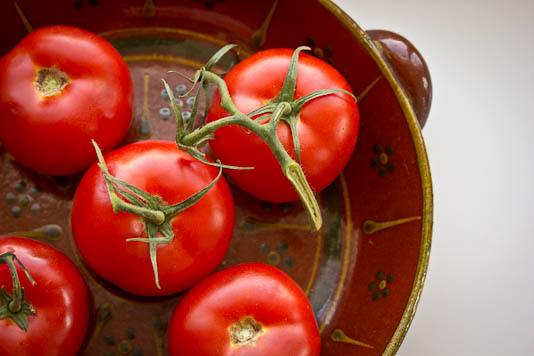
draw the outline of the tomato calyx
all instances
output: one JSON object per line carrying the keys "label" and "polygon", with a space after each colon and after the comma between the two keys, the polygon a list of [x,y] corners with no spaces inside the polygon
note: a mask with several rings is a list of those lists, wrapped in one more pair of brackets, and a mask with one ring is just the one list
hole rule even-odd
{"label": "tomato calyx", "polygon": [[113,210],[115,213],[123,211],[137,215],[143,218],[146,227],[146,231],[148,238],[141,237],[125,239],[128,243],[134,241],[148,243],[150,258],[154,273],[155,283],[158,289],[161,289],[159,278],[157,263],[157,244],[169,244],[175,237],[171,222],[175,216],[197,203],[217,182],[222,174],[222,166],[217,176],[210,184],[181,202],[171,205],[168,204],[159,197],[154,196],[143,190],[138,188],[111,175],[108,170],[103,155],[96,142],[92,140],[98,159],[98,165],[103,174]]}
{"label": "tomato calyx", "polygon": [[38,72],[34,84],[36,90],[41,97],[53,96],[61,93],[64,88],[70,84],[70,80],[67,74],[55,68],[41,68]]}
{"label": "tomato calyx", "polygon": [[21,285],[15,266],[15,261],[20,265],[30,282],[35,286],[35,282],[30,274],[18,258],[11,252],[7,252],[0,255],[0,264],[7,264],[9,268],[12,279],[13,289],[13,294],[9,294],[2,285],[0,292],[0,299],[2,303],[0,307],[0,319],[9,318],[24,331],[27,331],[28,327],[28,315],[35,315],[35,310],[32,304],[27,301],[24,296],[24,289]]}
{"label": "tomato calyx", "polygon": [[250,317],[246,317],[239,321],[234,323],[230,326],[229,330],[231,345],[235,347],[239,347],[249,345],[253,345],[258,339],[265,331],[262,327],[261,323],[257,322],[254,318]]}

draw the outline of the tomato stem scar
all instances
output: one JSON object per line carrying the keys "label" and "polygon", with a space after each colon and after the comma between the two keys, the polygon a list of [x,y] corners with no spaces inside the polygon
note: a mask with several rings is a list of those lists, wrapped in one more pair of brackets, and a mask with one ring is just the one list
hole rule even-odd
{"label": "tomato stem scar", "polygon": [[232,324],[229,329],[230,338],[232,346],[238,347],[248,345],[253,345],[261,335],[265,332],[263,329],[261,324],[251,317],[246,317],[239,321]]}
{"label": "tomato stem scar", "polygon": [[37,76],[34,83],[36,90],[41,97],[45,97],[52,96],[59,94],[69,83],[70,85],[70,80],[67,74],[55,68],[42,68],[37,72]]}

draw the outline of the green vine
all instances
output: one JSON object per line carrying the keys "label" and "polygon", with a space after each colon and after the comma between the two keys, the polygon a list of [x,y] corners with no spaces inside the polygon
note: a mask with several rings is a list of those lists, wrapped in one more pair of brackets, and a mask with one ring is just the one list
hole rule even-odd
{"label": "green vine", "polygon": [[[193,84],[193,89],[198,83],[192,118],[195,113],[202,90],[206,98],[206,111],[203,116],[205,120],[211,99],[209,95],[208,84],[213,84],[218,88],[221,98],[221,107],[231,115],[206,124],[203,121],[197,129],[193,130],[193,120],[189,120],[189,125],[185,127],[181,118],[181,111],[174,98],[172,91],[167,83],[163,81],[171,100],[171,105],[175,114],[177,127],[176,132],[176,140],[177,146],[205,163],[210,164],[198,149],[199,145],[213,138],[214,132],[219,128],[230,125],[239,125],[254,133],[267,144],[278,161],[285,176],[294,187],[308,214],[311,226],[315,232],[322,227],[322,220],[319,205],[300,165],[301,160],[300,145],[296,127],[298,122],[299,113],[305,103],[320,97],[340,92],[345,93],[356,99],[352,93],[341,89],[325,89],[314,92],[295,100],[298,59],[301,51],[311,49],[304,46],[297,48],[294,52],[280,93],[267,104],[247,114],[240,111],[234,103],[224,80],[216,74],[210,71],[216,62],[236,45],[227,45],[219,50],[205,65],[196,72],[194,78],[189,79]],[[281,121],[286,122],[289,126],[296,155],[296,161],[291,158],[279,140],[275,130]],[[235,169],[250,169],[253,167],[243,167],[227,166],[217,163],[219,167]]]}

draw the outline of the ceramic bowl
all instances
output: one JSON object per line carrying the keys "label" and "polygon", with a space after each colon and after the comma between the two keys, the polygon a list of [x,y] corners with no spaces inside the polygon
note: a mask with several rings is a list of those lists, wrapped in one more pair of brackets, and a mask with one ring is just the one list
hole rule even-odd
{"label": "ceramic bowl", "polygon": [[[271,204],[259,201],[233,187],[237,210],[235,236],[221,268],[250,261],[269,263],[285,271],[296,280],[307,294],[315,311],[322,336],[322,356],[347,355],[393,355],[399,347],[414,315],[424,282],[430,251],[432,223],[432,190],[430,172],[420,127],[428,116],[432,94],[431,82],[424,60],[408,40],[388,31],[365,31],[329,0],[277,0],[259,1],[237,0],[143,0],[129,1],[68,0],[46,1],[18,0],[0,5],[0,54],[5,53],[34,28],[55,24],[73,25],[98,33],[107,39],[120,51],[130,68],[135,87],[135,107],[133,124],[124,143],[151,138],[173,139],[175,123],[164,114],[170,103],[162,91],[161,78],[165,78],[179,94],[189,84],[179,76],[166,73],[171,69],[191,74],[225,43],[238,43],[239,50],[226,57],[217,69],[223,72],[247,55],[265,48],[309,45],[314,55],[332,64],[345,76],[359,100],[361,124],[358,142],[350,162],[336,181],[318,195],[325,226],[318,232],[309,231],[301,203]],[[66,253],[80,268],[90,288],[93,306],[91,327],[81,354],[92,355],[119,354],[166,355],[166,329],[170,314],[182,295],[159,298],[138,298],[123,292],[101,280],[81,260],[72,239],[69,218],[72,196],[80,176],[57,177],[41,176],[21,166],[1,150],[0,167],[0,233],[15,233],[42,240]],[[184,98],[184,111],[190,110],[190,102]]]}

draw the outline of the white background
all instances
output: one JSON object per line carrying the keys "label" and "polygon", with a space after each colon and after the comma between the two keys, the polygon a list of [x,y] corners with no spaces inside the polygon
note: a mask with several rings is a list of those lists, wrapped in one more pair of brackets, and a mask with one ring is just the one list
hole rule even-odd
{"label": "white background", "polygon": [[434,231],[428,274],[421,301],[411,327],[397,356],[516,355],[534,355],[534,114],[534,0],[451,0],[447,1],[415,0],[333,0],[364,29],[386,29],[400,34],[409,39],[421,52],[429,67],[433,84],[433,103],[428,121],[423,131],[429,157],[434,189]]}

